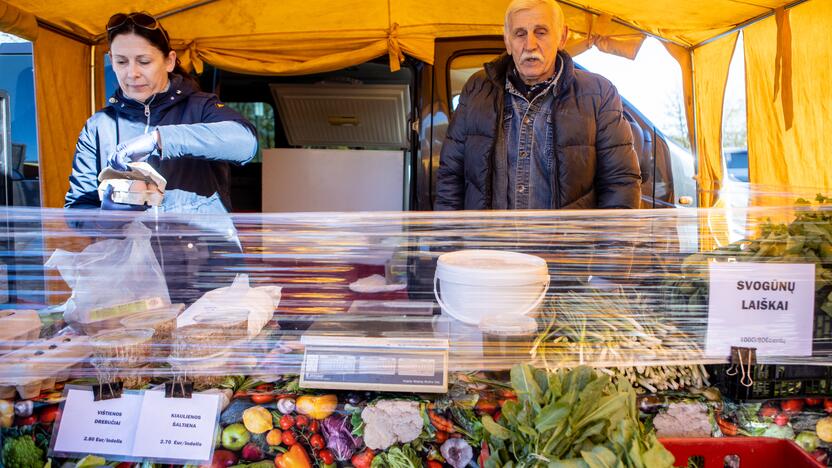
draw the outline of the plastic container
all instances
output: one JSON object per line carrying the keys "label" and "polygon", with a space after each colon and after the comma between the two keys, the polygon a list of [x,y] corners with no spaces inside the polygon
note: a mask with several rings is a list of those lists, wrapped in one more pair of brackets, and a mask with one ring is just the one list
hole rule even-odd
{"label": "plastic container", "polygon": [[29,344],[39,336],[42,322],[37,311],[33,310],[4,310],[0,312],[0,356]]}
{"label": "plastic container", "polygon": [[751,374],[752,384],[749,388],[740,383],[741,374],[730,376],[725,373],[729,365],[716,365],[708,366],[712,384],[719,389],[724,396],[733,400],[743,401],[748,400],[763,400],[796,397],[832,397],[832,367],[817,365],[765,365],[759,364],[752,366]]}
{"label": "plastic container", "polygon": [[151,341],[155,330],[146,328],[132,329],[125,328],[102,332],[91,337],[90,342],[92,346],[94,359],[93,363],[96,368],[124,369],[138,367],[146,364],[149,356]]}
{"label": "plastic container", "polygon": [[172,357],[168,359],[174,377],[183,378],[188,381],[193,382],[195,388],[200,390],[203,389],[216,387],[223,383],[228,374],[226,366],[230,358],[229,354],[225,353],[219,353],[214,355],[196,358],[182,358]]}
{"label": "plastic container", "polygon": [[176,304],[166,308],[153,310],[129,316],[121,320],[121,325],[125,328],[138,328],[153,329],[154,333],[151,339],[151,356],[158,358],[170,355],[170,346],[172,342],[173,333],[176,328],[177,317],[184,308],[184,304]]}
{"label": "plastic container", "polygon": [[91,349],[88,336],[59,336],[46,340],[41,340],[7,354],[0,360],[0,398],[12,398],[16,390],[22,399],[36,398],[42,391],[53,389],[56,383],[66,381],[71,377],[73,369],[83,364],[91,356]]}
{"label": "plastic container", "polygon": [[240,343],[247,340],[247,331],[245,327],[227,327],[221,324],[209,325],[207,320],[196,324],[177,328],[174,332],[171,356],[175,358],[200,358],[213,356],[227,352]]}
{"label": "plastic container", "polygon": [[504,315],[500,314],[484,317],[479,324],[479,328],[482,333],[482,344],[485,357],[493,358],[507,358],[520,359],[527,358],[533,342],[537,334],[538,329],[537,322],[534,318],[526,316]]}
{"label": "plastic container", "polygon": [[457,320],[472,325],[478,325],[483,317],[498,315],[510,315],[521,316],[534,312],[542,302],[548,289],[550,279],[546,262],[542,258],[531,255],[507,251],[485,250],[463,250],[441,255],[438,259],[434,280],[434,294],[443,311]]}
{"label": "plastic container", "polygon": [[675,457],[674,466],[688,467],[691,458],[704,460],[704,468],[722,468],[726,466],[736,466],[726,464],[726,458],[734,456],[739,457],[739,467],[767,467],[812,468],[825,466],[814,459],[805,451],[792,441],[783,439],[755,437],[724,437],[722,438],[664,438],[659,440]]}

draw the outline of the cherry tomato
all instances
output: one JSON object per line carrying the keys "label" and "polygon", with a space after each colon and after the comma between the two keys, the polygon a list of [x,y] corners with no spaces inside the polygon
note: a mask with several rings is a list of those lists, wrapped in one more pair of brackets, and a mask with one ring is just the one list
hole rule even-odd
{"label": "cherry tomato", "polygon": [[281,439],[284,445],[289,446],[291,446],[297,443],[296,435],[292,432],[287,430],[282,433]]}
{"label": "cherry tomato", "polygon": [[295,425],[295,419],[290,415],[284,415],[280,418],[279,423],[280,427],[285,431],[291,428]]}
{"label": "cherry tomato", "polygon": [[832,399],[827,398],[827,399],[824,400],[824,411],[828,413],[832,413]]}
{"label": "cherry tomato", "polygon": [[820,405],[823,401],[823,399],[819,398],[805,398],[805,401],[807,405],[812,406],[816,406]]}
{"label": "cherry tomato", "polygon": [[310,420],[308,428],[310,433],[316,433],[320,432],[320,423],[316,420]]}
{"label": "cherry tomato", "polygon": [[427,462],[427,468],[442,468],[443,464],[439,462],[434,460],[430,460],[428,461]]}
{"label": "cherry tomato", "polygon": [[295,423],[296,427],[302,429],[308,426],[310,421],[308,417],[304,415],[298,415],[296,418]]}
{"label": "cherry tomato", "polygon": [[313,434],[309,439],[309,444],[315,449],[322,449],[324,448],[326,444],[323,437],[319,434]]}
{"label": "cherry tomato", "polygon": [[318,457],[323,463],[328,465],[334,463],[335,459],[335,458],[332,452],[328,449],[323,449],[318,452]]}

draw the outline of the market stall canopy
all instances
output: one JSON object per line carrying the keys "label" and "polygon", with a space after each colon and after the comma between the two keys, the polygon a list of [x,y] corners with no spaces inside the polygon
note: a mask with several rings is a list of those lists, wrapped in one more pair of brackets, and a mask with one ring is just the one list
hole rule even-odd
{"label": "market stall canopy", "polygon": [[[698,150],[700,186],[705,190],[718,188],[721,177],[721,120],[724,86],[738,28],[750,24],[745,40],[749,118],[749,142],[752,182],[832,187],[832,169],[819,163],[832,143],[832,133],[823,129],[832,99],[832,90],[823,84],[831,82],[830,50],[825,47],[797,47],[802,44],[829,44],[832,27],[832,4],[824,0],[787,1],[783,0],[689,0],[685,2],[604,0],[562,1],[572,33],[567,49],[576,54],[594,45],[604,51],[633,58],[646,34],[661,38],[682,67],[691,140]],[[219,68],[246,73],[277,75],[298,75],[338,69],[388,55],[392,69],[397,69],[406,54],[432,64],[435,38],[501,34],[506,0],[464,0],[450,3],[433,0],[283,0],[277,3],[259,0],[138,0],[117,6],[122,11],[147,11],[162,19],[185,66],[200,72],[206,62]],[[0,29],[35,41],[38,108],[41,140],[42,199],[45,206],[62,206],[75,138],[85,119],[103,100],[101,45],[105,45],[104,25],[116,7],[103,8],[98,0],[0,0]],[[90,61],[96,66],[97,75],[89,76]],[[710,205],[710,197],[704,196],[700,203]]]}

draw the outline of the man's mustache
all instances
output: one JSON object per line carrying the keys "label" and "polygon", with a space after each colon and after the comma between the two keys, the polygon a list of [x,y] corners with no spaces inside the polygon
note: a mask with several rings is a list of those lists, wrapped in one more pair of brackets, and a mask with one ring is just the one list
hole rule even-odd
{"label": "man's mustache", "polygon": [[529,53],[523,54],[521,56],[521,60],[523,61],[532,59],[533,60],[543,61],[543,57],[541,53],[533,52]]}

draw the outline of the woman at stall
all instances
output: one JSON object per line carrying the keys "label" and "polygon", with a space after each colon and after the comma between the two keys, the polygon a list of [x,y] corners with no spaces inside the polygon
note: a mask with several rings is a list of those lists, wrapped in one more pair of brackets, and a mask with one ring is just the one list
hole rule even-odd
{"label": "woman at stall", "polygon": [[[106,166],[124,172],[129,162],[146,161],[167,180],[159,212],[186,214],[182,217],[166,216],[155,228],[155,250],[166,276],[172,300],[191,303],[207,290],[229,285],[233,277],[228,259],[239,258],[240,246],[233,224],[227,214],[231,209],[229,182],[230,164],[244,164],[253,158],[257,150],[256,130],[245,118],[225,105],[213,94],[201,92],[195,80],[181,68],[166,31],[149,13],[115,13],[106,24],[112,65],[119,87],[109,99],[107,106],[90,117],[78,138],[65,206],[72,209],[147,210],[149,206],[115,203],[110,190],[99,200],[98,176]],[[104,221],[91,226],[108,225],[112,216],[81,216]],[[195,213],[214,214],[202,217],[186,216]]]}
{"label": "woman at stall", "polygon": [[200,91],[194,79],[181,68],[166,31],[156,19],[145,13],[118,13],[111,17],[106,26],[112,64],[119,86],[105,108],[95,113],[87,122],[78,139],[68,193],[65,202],[66,208],[117,208],[109,196],[101,203],[97,192],[99,172],[107,165],[123,171],[130,161],[148,160],[168,182],[161,211],[186,213],[199,212],[213,213],[230,211],[229,180],[229,163],[244,164],[253,158],[257,149],[255,129],[245,118],[219,101],[216,95]]}

